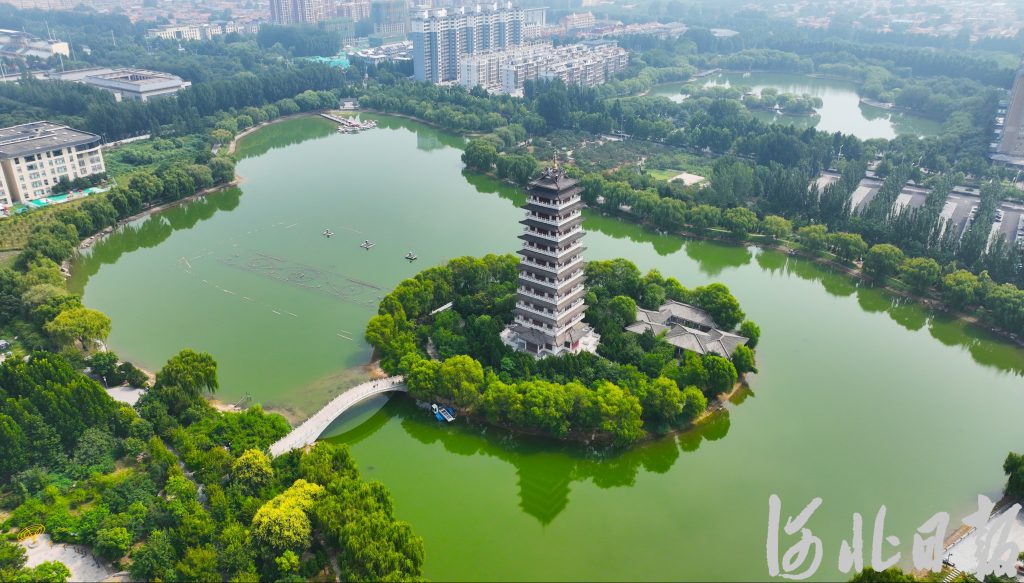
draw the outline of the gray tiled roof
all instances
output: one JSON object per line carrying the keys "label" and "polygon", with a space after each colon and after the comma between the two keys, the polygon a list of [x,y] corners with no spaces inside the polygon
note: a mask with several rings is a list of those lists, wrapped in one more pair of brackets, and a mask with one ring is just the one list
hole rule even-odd
{"label": "gray tiled roof", "polygon": [[[738,346],[746,344],[750,339],[730,332],[720,330],[708,314],[696,306],[670,301],[655,311],[638,308],[636,322],[626,327],[627,331],[641,334],[649,330],[656,335],[665,333],[665,340],[673,346],[699,354],[716,354],[729,359]],[[673,317],[710,326],[710,330],[706,331],[669,321]]]}

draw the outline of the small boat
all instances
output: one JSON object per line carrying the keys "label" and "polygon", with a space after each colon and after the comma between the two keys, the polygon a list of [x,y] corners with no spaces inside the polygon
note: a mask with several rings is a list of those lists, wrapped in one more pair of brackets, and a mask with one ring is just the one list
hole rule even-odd
{"label": "small boat", "polygon": [[367,250],[368,250],[374,246],[374,243],[373,243],[368,240],[364,240],[364,242],[359,246],[361,247]]}
{"label": "small boat", "polygon": [[325,229],[322,234],[324,237],[328,238],[332,237],[334,233],[328,229]]}
{"label": "small boat", "polygon": [[406,259],[410,261],[414,261],[418,259],[418,258],[415,254],[410,251],[403,257]]}
{"label": "small boat", "polygon": [[440,406],[435,403],[431,405],[431,409],[434,414],[436,419],[439,421],[453,422],[455,419],[454,412],[451,408]]}

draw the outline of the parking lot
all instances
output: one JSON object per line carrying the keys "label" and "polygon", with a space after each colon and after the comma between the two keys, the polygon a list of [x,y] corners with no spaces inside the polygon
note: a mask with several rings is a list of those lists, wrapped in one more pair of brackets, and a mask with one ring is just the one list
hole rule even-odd
{"label": "parking lot", "polygon": [[[973,207],[980,205],[980,192],[976,189],[956,186],[948,197],[946,205],[940,215],[943,219],[951,221],[950,225],[959,236],[966,226]],[[1004,235],[1008,241],[1024,244],[1024,204],[1002,201],[999,207],[1002,220],[998,221],[998,232]],[[862,212],[871,202],[877,194],[883,183],[880,179],[869,177],[863,179],[851,195],[851,212]],[[923,206],[930,191],[924,188],[909,185],[904,187],[894,204],[894,211],[907,207],[916,208]],[[825,172],[815,181],[820,189],[838,180],[838,174]]]}

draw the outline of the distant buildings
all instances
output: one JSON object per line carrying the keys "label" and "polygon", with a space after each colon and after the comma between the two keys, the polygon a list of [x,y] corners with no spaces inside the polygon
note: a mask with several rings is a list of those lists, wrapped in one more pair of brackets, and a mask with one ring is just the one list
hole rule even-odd
{"label": "distant buildings", "polygon": [[210,40],[214,37],[230,33],[247,34],[257,34],[259,27],[259,22],[232,22],[219,23],[206,23],[171,25],[167,25],[147,31],[146,36],[150,38],[159,38],[171,40],[190,41]]}
{"label": "distant buildings", "polygon": [[270,19],[272,23],[281,25],[304,24],[314,24],[329,18],[328,7],[329,0],[270,0]]}
{"label": "distant buildings", "polygon": [[346,0],[335,4],[335,15],[340,18],[349,18],[356,22],[362,21],[370,18],[371,14],[371,4],[370,0]]}
{"label": "distant buildings", "polygon": [[45,60],[57,55],[70,56],[70,48],[67,42],[54,40],[40,39],[26,32],[4,29],[0,29],[0,57],[19,59],[34,58]]}
{"label": "distant buildings", "polygon": [[586,12],[584,13],[572,13],[562,18],[562,23],[567,31],[580,30],[586,30],[595,26],[596,20],[592,12]]}
{"label": "distant buildings", "polygon": [[378,65],[385,62],[404,63],[409,63],[412,59],[413,44],[409,41],[401,41],[401,42],[386,44],[360,50],[353,54],[350,54],[354,59],[362,61],[368,64]]}
{"label": "distant buildings", "polygon": [[144,101],[154,98],[171,95],[184,88],[188,87],[192,84],[173,74],[139,69],[129,69],[91,68],[65,72],[54,72],[47,75],[49,79],[84,83],[113,93],[117,102],[126,99]]}
{"label": "distant buildings", "polygon": [[52,187],[63,178],[69,181],[78,178],[105,172],[105,165],[100,147],[102,139],[96,135],[49,122],[41,121],[0,129],[0,204],[5,206],[16,203],[25,203],[50,195]]}
{"label": "distant buildings", "polygon": [[372,21],[374,34],[383,37],[399,37],[404,38],[408,31],[409,25],[409,5],[407,0],[376,0],[370,4],[370,17]]}
{"label": "distant buildings", "polygon": [[523,44],[524,10],[510,5],[494,3],[449,9],[428,9],[419,11],[412,20],[410,35],[414,48],[414,74],[416,79],[436,83],[456,81],[459,73],[459,61],[462,56],[488,51],[502,50]]}
{"label": "distant buildings", "polygon": [[499,51],[464,56],[460,63],[459,83],[468,88],[479,86],[489,91],[519,95],[526,80],[560,78],[567,84],[590,86],[603,84],[614,74],[625,70],[628,65],[628,52],[613,44],[609,43],[592,46],[578,44],[555,47],[549,44],[527,45]]}

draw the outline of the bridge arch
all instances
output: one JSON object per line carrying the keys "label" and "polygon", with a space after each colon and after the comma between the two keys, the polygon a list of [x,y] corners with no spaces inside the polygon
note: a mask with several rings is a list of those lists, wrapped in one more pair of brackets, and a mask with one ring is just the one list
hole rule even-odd
{"label": "bridge arch", "polygon": [[281,439],[270,446],[270,455],[275,457],[295,449],[299,449],[314,443],[333,421],[346,411],[357,404],[373,396],[390,392],[408,392],[401,374],[384,379],[367,382],[349,389],[343,392]]}

